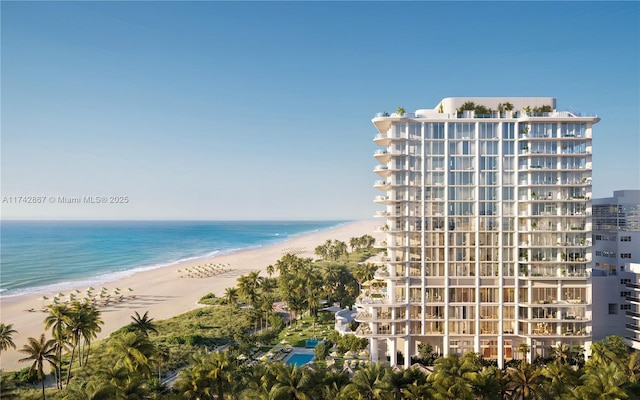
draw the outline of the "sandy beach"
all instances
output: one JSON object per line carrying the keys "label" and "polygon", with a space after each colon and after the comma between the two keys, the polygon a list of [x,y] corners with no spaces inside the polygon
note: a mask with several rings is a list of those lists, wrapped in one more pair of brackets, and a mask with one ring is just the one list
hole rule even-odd
{"label": "sandy beach", "polygon": [[[106,337],[115,330],[131,322],[130,316],[136,311],[141,314],[148,311],[150,317],[160,321],[198,307],[198,300],[206,294],[212,292],[221,297],[226,287],[235,286],[238,277],[251,271],[260,270],[266,277],[266,267],[276,261],[289,250],[302,257],[315,257],[313,253],[314,248],[329,239],[336,239],[348,242],[351,237],[357,237],[367,234],[374,236],[378,242],[381,236],[373,231],[381,223],[372,219],[348,223],[332,229],[298,236],[281,243],[263,248],[243,250],[235,253],[200,259],[142,272],[97,286],[94,293],[99,293],[101,287],[106,287],[111,295],[116,287],[120,289],[121,300],[99,306],[104,324],[98,339]],[[24,356],[16,350],[23,347],[28,337],[38,338],[44,331],[43,321],[47,313],[41,311],[43,304],[41,297],[45,295],[51,299],[57,293],[32,293],[25,295],[2,298],[0,306],[0,321],[6,324],[12,324],[17,333],[14,338],[17,349],[10,349],[0,355],[0,367],[4,370],[14,370],[26,367],[27,363],[18,363],[18,359]],[[209,276],[195,277],[187,277],[185,269],[212,263],[227,265],[228,271]],[[82,298],[87,286],[65,290],[67,294],[77,289],[81,292],[78,296]],[[45,306],[50,304],[50,300],[43,302]],[[45,334],[50,339],[50,331]]]}

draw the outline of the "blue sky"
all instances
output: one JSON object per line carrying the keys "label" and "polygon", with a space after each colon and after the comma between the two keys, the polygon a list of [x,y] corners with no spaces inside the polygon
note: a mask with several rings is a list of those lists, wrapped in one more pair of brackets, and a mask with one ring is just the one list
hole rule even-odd
{"label": "blue sky", "polygon": [[594,129],[594,197],[610,197],[613,190],[640,188],[640,2],[325,2],[2,2],[2,113],[2,196],[128,196],[128,204],[2,204],[2,218],[64,219],[366,219],[380,208],[371,201],[378,192],[372,188],[376,131],[370,121],[375,112],[435,107],[443,97],[528,96],[557,97],[557,109],[599,114],[602,120]]}

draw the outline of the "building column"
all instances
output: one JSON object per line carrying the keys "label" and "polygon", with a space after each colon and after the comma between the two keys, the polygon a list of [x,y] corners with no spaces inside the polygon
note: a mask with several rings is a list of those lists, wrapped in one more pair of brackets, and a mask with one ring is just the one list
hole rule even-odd
{"label": "building column", "polygon": [[387,340],[387,353],[389,354],[390,362],[389,360],[390,366],[393,366],[397,365],[397,346],[396,339],[394,338],[390,338],[388,339]]}
{"label": "building column", "polygon": [[404,344],[404,367],[405,369],[410,367],[411,365],[411,358],[413,347],[414,341],[411,335],[409,335],[405,337]]}
{"label": "building column", "polygon": [[378,356],[378,339],[371,337],[369,340],[369,352],[370,356],[369,358],[371,362],[377,362],[379,361]]}

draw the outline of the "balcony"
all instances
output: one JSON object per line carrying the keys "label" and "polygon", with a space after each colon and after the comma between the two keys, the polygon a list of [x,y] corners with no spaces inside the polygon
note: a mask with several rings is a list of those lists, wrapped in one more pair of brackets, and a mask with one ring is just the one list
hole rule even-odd
{"label": "balcony", "polygon": [[624,325],[629,330],[631,330],[637,333],[640,333],[640,327],[634,324],[630,324],[628,323]]}
{"label": "balcony", "polygon": [[377,150],[374,154],[374,159],[375,157],[380,163],[385,164],[393,157],[406,156],[406,154],[397,151],[391,152],[387,150]]}
{"label": "balcony", "polygon": [[633,311],[629,311],[631,310],[627,311],[626,310],[626,315],[635,318],[640,318],[640,313]]}
{"label": "balcony", "polygon": [[373,305],[402,305],[406,304],[406,300],[401,297],[394,298],[392,299],[385,296],[383,297],[378,297],[371,295],[360,295],[356,301],[356,305],[364,306]]}
{"label": "balcony", "polygon": [[401,133],[395,132],[397,133],[379,134],[374,138],[374,143],[380,146],[385,147],[389,146],[393,141],[404,141],[408,139],[408,134],[405,132],[399,132]]}
{"label": "balcony", "polygon": [[396,326],[396,332],[393,334],[391,329],[384,329],[378,328],[375,333],[369,326],[360,325],[354,333],[358,337],[378,337],[382,336],[386,337],[403,336],[405,335],[405,328]]}
{"label": "balcony", "polygon": [[390,204],[391,202],[389,196],[376,196],[374,199],[374,203],[386,204]]}
{"label": "balcony", "polygon": [[383,218],[388,217],[392,215],[387,211],[377,211],[374,215],[374,217],[375,217]]}
{"label": "balcony", "polygon": [[385,165],[378,165],[374,167],[374,172],[383,178],[385,178],[389,176],[390,172],[389,167]]}
{"label": "balcony", "polygon": [[380,190],[387,191],[390,186],[389,182],[383,180],[379,180],[374,183],[374,188],[376,188]]}

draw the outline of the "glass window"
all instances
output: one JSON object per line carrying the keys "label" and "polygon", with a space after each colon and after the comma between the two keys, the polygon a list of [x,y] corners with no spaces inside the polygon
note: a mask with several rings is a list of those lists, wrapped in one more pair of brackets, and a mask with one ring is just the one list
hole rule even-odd
{"label": "glass window", "polygon": [[479,123],[479,135],[480,139],[497,139],[498,137],[497,132],[498,124],[496,123]]}
{"label": "glass window", "polygon": [[561,137],[584,137],[585,135],[586,124],[582,123],[561,123]]}
{"label": "glass window", "polygon": [[503,139],[514,139],[515,135],[515,123],[503,123],[502,125]]}
{"label": "glass window", "polygon": [[448,135],[450,139],[475,139],[475,123],[454,123],[450,124],[449,129],[449,135]]}

